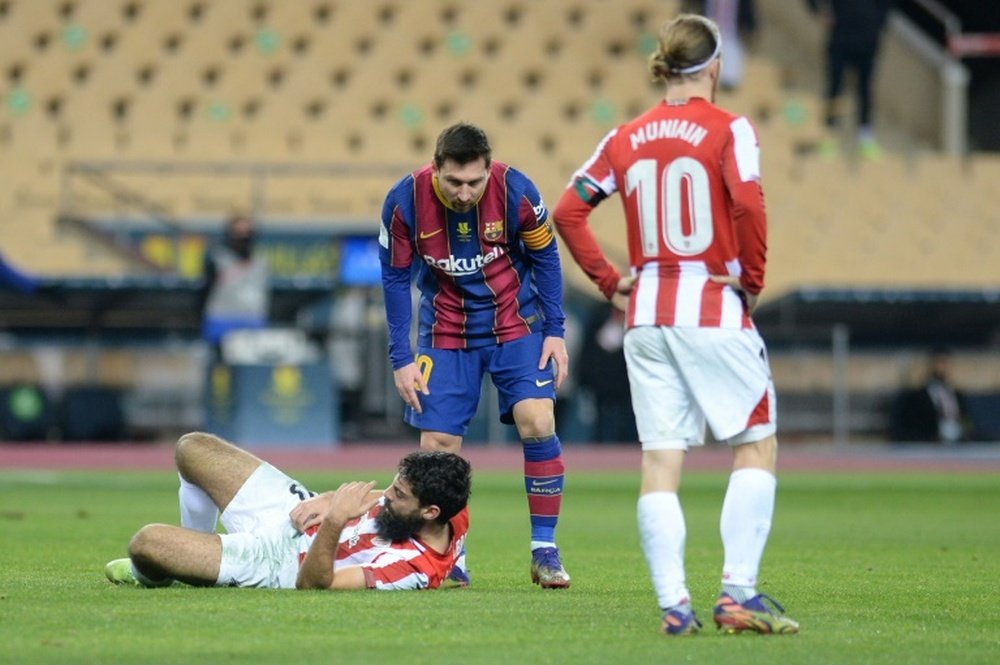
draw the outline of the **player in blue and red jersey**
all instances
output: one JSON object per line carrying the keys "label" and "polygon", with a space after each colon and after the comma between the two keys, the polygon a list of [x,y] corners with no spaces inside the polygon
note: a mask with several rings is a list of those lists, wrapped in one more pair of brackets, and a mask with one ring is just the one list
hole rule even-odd
{"label": "player in blue and red jersey", "polygon": [[[388,193],[383,207],[379,240],[391,360],[396,388],[406,404],[404,421],[420,430],[421,449],[457,452],[478,405],[483,375],[489,373],[499,395],[501,422],[515,425],[524,446],[524,472],[531,524],[532,580],[545,588],[566,588],[571,581],[562,565],[554,535],[561,504],[564,468],[554,417],[555,391],[567,375],[568,355],[565,347],[561,268],[556,242],[541,195],[525,174],[492,159],[488,136],[475,125],[460,123],[443,130],[437,140],[433,162],[401,179]],[[411,313],[410,283],[414,275],[420,294],[417,354],[410,345]],[[462,567],[454,574],[467,583]]]}

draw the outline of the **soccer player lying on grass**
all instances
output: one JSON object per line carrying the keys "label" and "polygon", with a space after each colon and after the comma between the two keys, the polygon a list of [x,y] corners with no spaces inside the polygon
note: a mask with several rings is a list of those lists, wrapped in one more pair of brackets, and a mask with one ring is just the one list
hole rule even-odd
{"label": "soccer player lying on grass", "polygon": [[[150,587],[170,586],[175,580],[192,585],[314,589],[364,589],[395,590],[437,588],[447,577],[461,551],[468,526],[467,503],[471,485],[470,466],[462,457],[446,452],[418,451],[403,457],[391,486],[385,492],[373,490],[374,482],[347,482],[335,491],[317,495],[272,466],[253,455],[210,434],[192,433],[181,436],[175,451],[181,486],[179,492],[182,527],[153,523],[140,529],[129,542],[129,557],[109,562],[104,572],[113,583]],[[214,533],[220,510],[225,534]]]}

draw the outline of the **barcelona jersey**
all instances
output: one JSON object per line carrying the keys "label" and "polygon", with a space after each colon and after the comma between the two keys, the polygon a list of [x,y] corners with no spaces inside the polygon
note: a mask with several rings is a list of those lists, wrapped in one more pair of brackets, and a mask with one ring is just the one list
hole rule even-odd
{"label": "barcelona jersey", "polygon": [[449,209],[440,193],[431,164],[404,177],[389,192],[383,205],[379,241],[390,341],[390,357],[394,370],[413,361],[409,338],[411,319],[410,283],[414,276],[420,293],[418,336],[420,346],[442,349],[472,349],[518,339],[538,330],[546,336],[563,336],[562,283],[558,250],[545,206],[536,187],[524,174],[505,164],[493,160],[482,197],[467,213]]}

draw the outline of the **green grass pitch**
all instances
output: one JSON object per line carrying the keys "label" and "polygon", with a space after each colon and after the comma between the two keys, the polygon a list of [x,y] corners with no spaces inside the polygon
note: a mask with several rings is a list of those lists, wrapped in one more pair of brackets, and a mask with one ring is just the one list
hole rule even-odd
{"label": "green grass pitch", "polygon": [[[721,635],[710,622],[722,558],[717,525],[727,475],[713,472],[688,473],[681,493],[688,524],[687,571],[694,604],[707,627],[697,636],[675,640],[658,634],[659,615],[638,542],[634,513],[638,473],[570,473],[558,537],[574,584],[568,591],[542,591],[530,584],[526,503],[519,474],[487,472],[476,473],[468,551],[473,584],[470,589],[406,593],[344,593],[182,588],[148,590],[112,587],[102,576],[105,561],[124,555],[128,538],[144,522],[176,522],[176,475],[163,472],[0,472],[0,661],[11,663],[228,663],[643,663],[668,662],[819,663],[995,663],[1000,657],[998,598],[1000,571],[1000,478],[995,474],[785,473],[780,476],[775,520],[758,587],[776,597],[803,626],[799,636]],[[362,477],[388,483],[391,474],[309,474],[297,475],[314,489],[328,489],[344,479]]]}

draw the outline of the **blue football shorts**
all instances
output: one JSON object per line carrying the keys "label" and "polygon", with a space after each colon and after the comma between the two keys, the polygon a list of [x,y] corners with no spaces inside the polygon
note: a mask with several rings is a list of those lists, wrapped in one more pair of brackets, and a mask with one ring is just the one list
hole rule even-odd
{"label": "blue football shorts", "polygon": [[547,398],[555,400],[554,369],[551,359],[544,369],[539,370],[537,366],[541,354],[543,338],[542,333],[533,333],[513,341],[476,348],[454,350],[419,347],[415,360],[428,385],[429,395],[417,393],[424,413],[418,413],[409,406],[405,408],[404,421],[420,430],[442,432],[463,437],[478,407],[484,374],[489,373],[497,390],[501,423],[513,424],[513,407],[517,402],[532,398]]}

